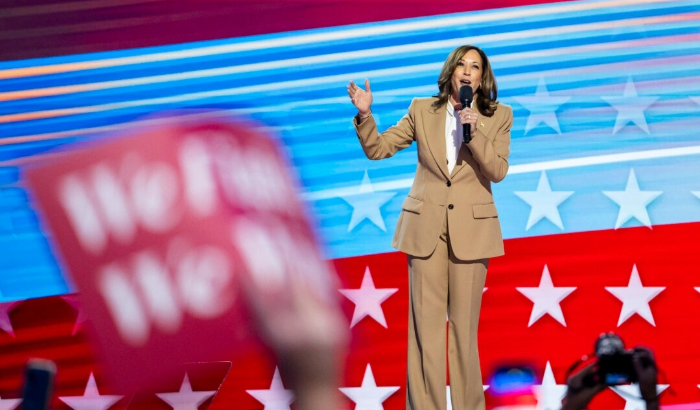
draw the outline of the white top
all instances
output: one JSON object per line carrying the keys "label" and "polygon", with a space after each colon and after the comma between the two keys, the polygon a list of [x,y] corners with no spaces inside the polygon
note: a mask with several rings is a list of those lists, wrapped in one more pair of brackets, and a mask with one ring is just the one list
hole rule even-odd
{"label": "white top", "polygon": [[445,130],[447,163],[448,171],[451,173],[456,163],[456,159],[459,151],[463,143],[462,132],[463,128],[461,123],[458,119],[458,110],[451,109],[449,106],[446,111],[446,126]]}

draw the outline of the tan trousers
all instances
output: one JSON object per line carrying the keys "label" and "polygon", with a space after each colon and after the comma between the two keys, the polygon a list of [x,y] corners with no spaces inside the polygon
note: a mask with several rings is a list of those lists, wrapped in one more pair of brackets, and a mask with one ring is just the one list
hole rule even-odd
{"label": "tan trousers", "polygon": [[[408,257],[410,294],[409,299],[407,384],[406,410],[446,410],[446,356],[448,362],[453,410],[483,410],[485,406],[477,342],[477,333],[482,294],[485,282],[488,259],[473,261],[458,261],[451,251],[445,222],[436,250],[427,258]],[[449,313],[448,346],[446,355],[446,331],[445,321]]]}

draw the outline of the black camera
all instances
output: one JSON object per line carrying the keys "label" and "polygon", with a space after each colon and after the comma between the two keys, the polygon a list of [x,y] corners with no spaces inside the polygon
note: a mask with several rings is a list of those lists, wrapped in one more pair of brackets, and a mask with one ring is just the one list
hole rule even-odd
{"label": "black camera", "polygon": [[608,385],[615,385],[629,383],[636,383],[638,379],[633,362],[634,351],[625,349],[621,338],[614,333],[605,333],[600,335],[595,344],[595,353],[597,357],[598,373],[598,377],[601,383]]}

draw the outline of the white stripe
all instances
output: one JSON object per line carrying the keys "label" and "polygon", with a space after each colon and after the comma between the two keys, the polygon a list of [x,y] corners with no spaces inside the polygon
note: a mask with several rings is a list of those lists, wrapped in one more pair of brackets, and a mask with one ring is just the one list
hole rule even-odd
{"label": "white stripe", "polygon": [[[585,157],[560,160],[548,161],[510,166],[508,174],[519,174],[569,168],[634,161],[693,155],[700,155],[700,146],[686,147],[652,150],[624,153]],[[310,201],[315,201],[343,196],[355,195],[360,193],[360,185],[356,186],[312,192],[308,192],[303,195],[304,199]],[[413,178],[407,178],[398,180],[376,183],[372,183],[374,192],[385,191],[393,191],[410,188],[413,182]]]}
{"label": "white stripe", "polygon": [[[438,28],[443,28],[447,26],[460,26],[509,19],[521,19],[526,17],[546,15],[559,15],[563,13],[619,7],[629,7],[635,5],[653,5],[657,3],[660,8],[665,3],[671,3],[675,0],[613,0],[597,2],[567,2],[552,6],[538,7],[519,7],[497,12],[477,13],[464,14],[456,16],[395,24],[374,24],[365,27],[277,38],[193,49],[101,60],[98,67],[110,67],[134,64],[138,64],[232,53],[271,48],[304,45],[357,38],[370,37]],[[0,78],[12,78],[8,74],[22,69],[14,69],[0,70]],[[80,62],[56,64],[46,66],[69,66]],[[551,30],[558,31],[557,27]]]}
{"label": "white stripe", "polygon": [[[686,50],[698,47],[700,43],[700,34],[685,34],[681,35],[659,36],[623,41],[554,48],[498,55],[489,58],[490,63],[500,63],[498,68],[519,66],[523,61],[548,58],[547,63],[555,64],[579,60],[589,54],[593,54],[593,61],[595,65],[595,59],[600,59],[599,53],[606,51],[615,51],[614,55],[617,57],[630,54],[637,54],[641,50],[651,53],[650,48],[662,48],[664,52],[676,49]],[[515,62],[515,64],[504,64],[507,62]]]}
{"label": "white stripe", "polygon": [[[415,53],[428,50],[449,49],[470,42],[482,44],[517,39],[527,39],[591,31],[591,34],[600,35],[600,29],[618,29],[623,26],[644,26],[647,32],[653,30],[652,24],[665,24],[670,18],[665,16],[624,20],[545,28],[435,41],[405,45],[322,55],[259,63],[246,64],[230,67],[217,68],[179,73],[110,81],[71,85],[5,93],[3,99],[10,100],[29,98],[20,95],[27,92],[43,92],[47,95],[54,95],[142,85],[230,75],[336,62],[359,60],[368,58]],[[681,36],[655,37],[650,39],[634,40],[612,43],[557,48],[492,56],[491,63],[549,57],[560,57],[551,63],[568,61],[578,57],[574,53],[596,52],[623,48],[632,52],[634,47],[648,47],[650,43],[670,44],[696,38],[694,35]],[[700,13],[695,14],[700,18]]]}
{"label": "white stripe", "polygon": [[[283,82],[262,84],[253,86],[225,89],[203,92],[184,94],[173,96],[89,106],[33,112],[46,117],[52,117],[81,114],[127,108],[174,103],[220,97],[224,97],[280,90],[287,90],[295,88],[313,86],[328,83],[340,83],[344,84],[351,78],[353,74],[343,74],[330,76]],[[400,75],[418,72],[439,70],[443,63],[434,63],[415,66],[377,70],[360,73],[369,76]],[[27,115],[32,113],[22,113],[0,116],[0,123],[7,123],[19,121],[14,117]],[[338,90],[343,90],[340,85]]]}
{"label": "white stripe", "polygon": [[[171,116],[141,120],[137,120],[128,122],[88,128],[83,128],[57,132],[0,138],[0,146],[39,141],[45,141],[86,135],[91,136],[126,130],[141,130],[148,129],[152,127],[162,127],[172,123],[178,124],[184,121],[199,121],[209,119],[220,119],[224,121],[228,121],[240,114],[241,115],[252,113],[252,110],[234,109],[228,110],[197,111],[187,112],[178,112],[178,116]],[[9,166],[13,160],[0,161],[0,167]],[[276,131],[276,129],[260,126],[270,131],[271,133]],[[32,158],[37,158],[45,154],[37,154],[32,156]]]}
{"label": "white stripe", "polygon": [[[340,94],[343,86],[350,78],[372,77],[376,78],[393,77],[404,75],[436,72],[440,70],[443,62],[434,63],[411,66],[375,70],[283,82],[262,84],[251,86],[177,95],[173,96],[89,106],[33,112],[47,118],[90,113],[128,108],[202,100],[210,98],[223,97],[292,89],[338,83],[338,89]],[[648,70],[648,66],[655,63],[669,63],[665,69],[667,73],[685,71],[690,67],[682,64],[670,64],[677,60],[692,59],[691,57],[685,57],[663,58],[646,60],[637,70],[630,70],[629,63],[619,63],[601,64],[591,67],[567,68],[500,76],[499,83],[503,89],[509,82],[538,79],[542,75],[553,77],[560,75],[570,76],[577,73],[586,74],[588,79],[616,78],[620,75],[612,69],[620,65],[631,74]],[[0,123],[10,123],[24,120],[15,118],[31,114],[31,111],[19,114],[0,115]],[[396,89],[385,95],[406,95],[405,91],[401,89]],[[558,82],[553,79],[552,84]],[[569,82],[566,78],[564,83]]]}
{"label": "white stripe", "polygon": [[[401,75],[425,73],[437,71],[441,68],[442,63],[427,64],[403,67],[376,70],[284,82],[263,84],[252,86],[218,90],[142,100],[120,102],[91,106],[80,107],[34,112],[49,118],[54,117],[89,113],[135,107],[163,104],[167,104],[221,97],[258,93],[272,91],[321,85],[328,83],[345,83],[349,78],[368,77],[392,77]],[[629,70],[628,63],[611,63],[588,67],[570,68],[542,71],[535,73],[525,73],[498,77],[502,87],[510,82],[531,79],[538,79],[540,75],[546,74],[550,77],[560,75],[570,76],[577,73],[586,74],[591,78],[597,79],[618,76],[612,68],[620,65]],[[647,60],[636,71],[628,71],[631,73],[647,71],[650,64],[666,63],[685,59],[690,61],[693,57],[676,57]],[[0,123],[7,123],[19,121],[16,117],[26,115],[31,113],[0,115]],[[676,72],[688,70],[687,65],[681,64],[668,64],[667,72]],[[389,95],[402,95],[406,93],[400,89],[392,91]],[[569,80],[562,77],[560,82],[565,83]],[[598,74],[595,78],[590,74]]]}
{"label": "white stripe", "polygon": [[[657,76],[656,81],[669,79],[672,73],[691,71],[697,72],[697,54],[688,56],[664,57],[594,65],[527,72],[510,75],[499,75],[498,80],[499,89],[508,89],[512,86],[522,85],[523,80],[531,80],[535,85],[540,77],[544,76],[547,80],[547,85],[577,83],[584,81],[608,79],[619,79],[623,76],[632,76],[645,73],[658,73],[662,69],[665,77]],[[567,90],[567,95],[574,95],[585,88],[589,89],[584,94],[591,91],[591,86]],[[684,90],[689,91],[698,76],[686,76],[688,81],[687,86]]]}

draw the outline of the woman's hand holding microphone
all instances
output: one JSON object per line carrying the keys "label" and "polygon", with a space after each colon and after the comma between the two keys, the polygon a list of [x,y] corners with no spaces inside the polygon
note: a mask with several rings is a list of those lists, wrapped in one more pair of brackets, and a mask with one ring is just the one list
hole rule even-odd
{"label": "woman's hand holding microphone", "polygon": [[459,112],[459,117],[462,125],[466,124],[470,124],[470,132],[473,137],[476,130],[477,123],[479,112],[469,107],[463,107]]}

